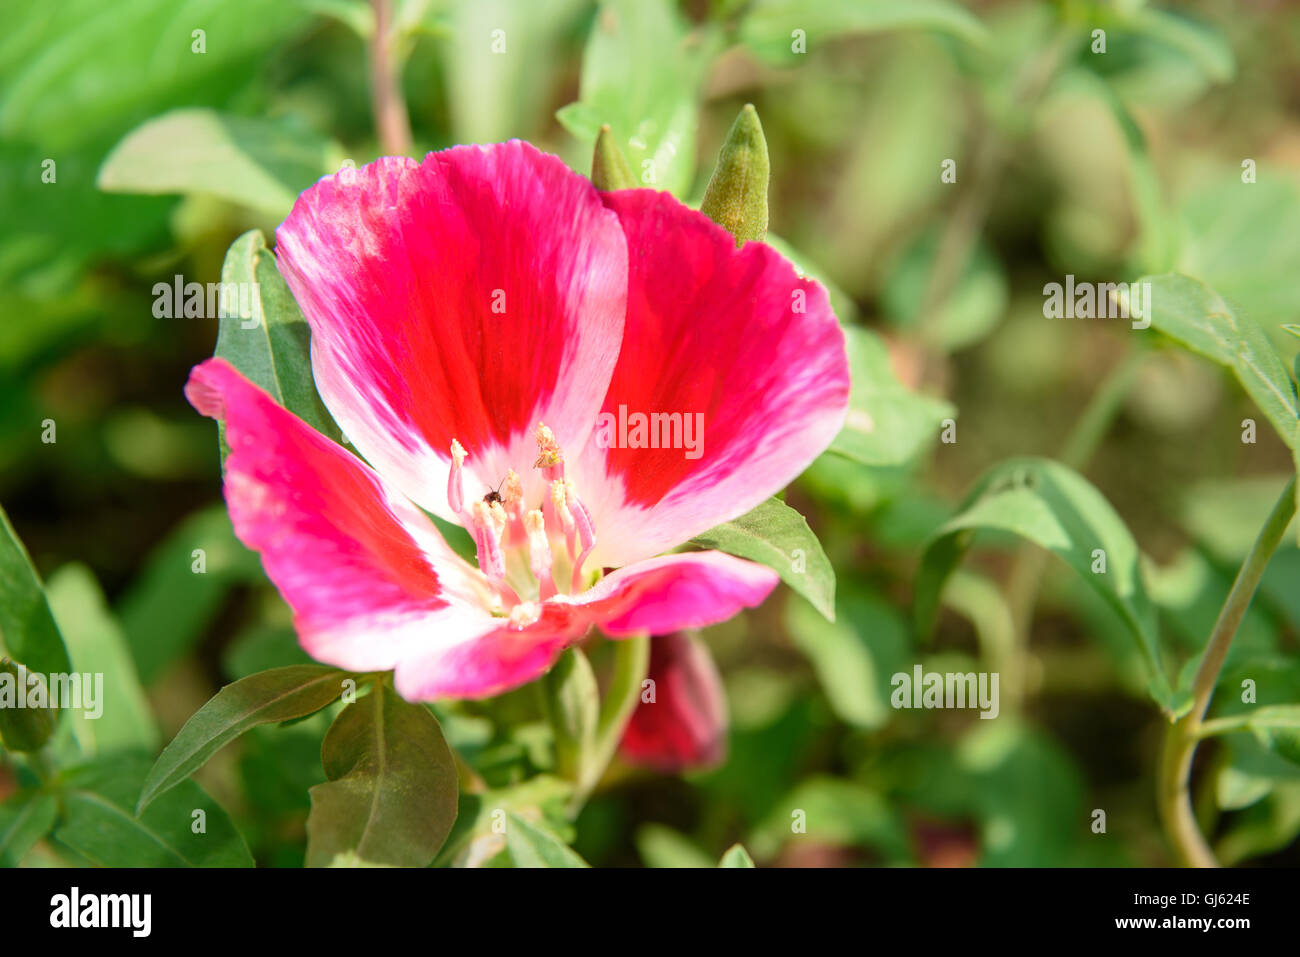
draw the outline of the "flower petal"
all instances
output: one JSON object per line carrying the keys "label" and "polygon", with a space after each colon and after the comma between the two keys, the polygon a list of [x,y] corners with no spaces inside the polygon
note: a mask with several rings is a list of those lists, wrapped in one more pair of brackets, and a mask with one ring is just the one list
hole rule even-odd
{"label": "flower petal", "polygon": [[449,450],[454,438],[468,450],[466,502],[496,487],[511,466],[521,472],[529,500],[541,501],[542,477],[528,467],[537,454],[533,431],[540,419],[553,429],[562,447],[577,450],[587,439],[617,357],[626,306],[626,241],[618,222],[586,179],[524,142],[457,148],[429,154],[423,162],[391,157],[325,178],[304,193],[277,232],[277,258],[313,332],[313,371],[322,398],[345,434],[372,465],[417,504],[455,521],[446,499]]}
{"label": "flower petal", "polygon": [[426,516],[390,488],[358,458],[314,431],[221,359],[211,359],[193,369],[185,395],[199,412],[224,422],[230,452],[226,460],[225,495],[235,531],[244,544],[260,553],[266,572],[292,609],[302,647],[315,658],[353,671],[386,670],[434,642],[498,626],[487,610],[490,591],[483,576],[453,553]]}
{"label": "flower petal", "polygon": [[[629,271],[628,312],[621,353],[602,407],[602,423],[574,470],[579,492],[594,516],[598,543],[593,565],[617,566],[662,552],[719,523],[739,517],[785,486],[831,443],[843,424],[848,405],[849,379],[844,337],[821,284],[798,276],[793,266],[767,245],[751,242],[738,250],[728,232],[662,192],[631,190],[603,194],[606,204],[618,214],[628,239]],[[664,448],[636,447],[635,418],[680,413],[680,427]],[[651,443],[658,429],[642,430],[642,442]]]}
{"label": "flower petal", "polygon": [[576,596],[562,595],[533,605],[537,618],[522,627],[494,618],[495,627],[429,648],[398,665],[396,676],[397,691],[410,700],[430,700],[442,697],[482,697],[497,694],[541,677],[565,648],[584,637],[594,623],[613,638],[646,632],[659,633],[717,623],[762,602],[780,579],[771,569],[718,552],[705,551],[663,556],[615,571],[587,591]]}
{"label": "flower petal", "polygon": [[504,624],[503,619],[494,619],[491,628],[458,641],[441,643],[399,664],[395,676],[395,687],[407,700],[418,701],[446,698],[480,698],[496,695],[533,681],[548,670],[562,651],[585,634],[589,625],[587,619],[570,608],[547,605],[536,623],[520,628]]}
{"label": "flower petal", "polygon": [[686,628],[703,627],[729,619],[744,608],[760,605],[780,579],[770,568],[717,551],[701,551],[661,556],[618,569],[578,596],[557,596],[545,604],[573,604],[612,637],[644,633],[661,634]]}
{"label": "flower petal", "polygon": [[656,636],[652,639],[648,676],[654,683],[654,701],[641,700],[631,717],[620,744],[620,754],[629,762],[669,773],[721,763],[726,752],[727,712],[721,678],[709,652],[699,640],[684,632]]}

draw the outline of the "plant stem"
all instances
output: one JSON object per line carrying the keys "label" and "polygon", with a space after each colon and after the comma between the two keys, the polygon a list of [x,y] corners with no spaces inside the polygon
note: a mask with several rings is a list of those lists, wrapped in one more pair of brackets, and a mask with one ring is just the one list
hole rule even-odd
{"label": "plant stem", "polygon": [[400,77],[400,66],[394,53],[395,33],[393,26],[392,0],[371,0],[374,14],[374,32],[371,38],[370,63],[372,104],[377,137],[382,151],[385,155],[407,156],[412,152],[412,141],[408,115],[401,88]]}
{"label": "plant stem", "polygon": [[1197,825],[1190,798],[1189,777],[1204,718],[1233,637],[1250,604],[1269,561],[1296,512],[1295,479],[1292,475],[1240,569],[1211,634],[1193,684],[1193,704],[1189,713],[1173,724],[1167,733],[1157,783],[1158,806],[1163,825],[1180,861],[1187,866],[1216,867],[1218,862]]}
{"label": "plant stem", "polygon": [[648,671],[650,637],[645,634],[613,641],[614,659],[612,675],[601,706],[591,760],[584,762],[585,773],[577,784],[570,808],[575,816],[604,775],[616,752],[629,719],[638,702],[643,681]]}

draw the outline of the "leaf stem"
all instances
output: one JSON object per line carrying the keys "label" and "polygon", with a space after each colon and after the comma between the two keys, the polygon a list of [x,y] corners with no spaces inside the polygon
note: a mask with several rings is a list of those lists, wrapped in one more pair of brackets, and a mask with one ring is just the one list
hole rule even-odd
{"label": "leaf stem", "polygon": [[1219,864],[1198,827],[1191,802],[1189,779],[1196,747],[1207,724],[1203,720],[1232,640],[1251,602],[1270,559],[1296,511],[1295,489],[1296,477],[1292,475],[1240,569],[1211,634],[1193,683],[1193,704],[1189,713],[1173,724],[1167,732],[1157,782],[1158,807],[1163,825],[1180,861],[1186,866],[1215,867]]}
{"label": "leaf stem", "polygon": [[601,704],[595,739],[590,759],[584,762],[584,773],[577,783],[571,804],[571,811],[575,816],[604,775],[616,752],[629,719],[638,702],[642,683],[648,671],[651,639],[647,634],[612,641],[614,652],[613,670],[607,690]]}
{"label": "leaf stem", "polygon": [[371,0],[374,16],[374,31],[371,37],[370,64],[372,105],[377,137],[382,151],[385,155],[406,156],[412,152],[412,140],[407,109],[401,89],[400,66],[395,51],[396,31],[393,25],[392,0]]}

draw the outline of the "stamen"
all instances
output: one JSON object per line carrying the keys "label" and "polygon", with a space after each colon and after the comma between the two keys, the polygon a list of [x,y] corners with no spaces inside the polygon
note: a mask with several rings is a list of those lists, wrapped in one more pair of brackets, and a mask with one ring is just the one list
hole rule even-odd
{"label": "stamen", "polygon": [[518,475],[513,469],[509,469],[505,480],[502,500],[508,507],[522,502],[523,494],[522,483]]}
{"label": "stamen", "polygon": [[555,515],[566,540],[567,551],[571,560],[575,555],[575,523],[573,514],[568,506],[567,501],[565,481],[557,479],[550,484],[550,501]]}
{"label": "stamen", "polygon": [[548,469],[563,464],[564,460],[562,451],[552,430],[543,423],[539,422],[536,432],[539,454],[534,464],[534,468]]}
{"label": "stamen", "polygon": [[539,598],[544,601],[555,595],[557,590],[552,573],[553,558],[549,539],[546,533],[544,514],[539,510],[531,510],[524,516],[524,526],[526,531],[530,568],[539,585]]}
{"label": "stamen", "polygon": [[467,455],[466,450],[454,437],[451,444],[452,465],[448,477],[448,503],[453,513],[459,515],[462,511],[464,499],[462,468]]}
{"label": "stamen", "polygon": [[480,499],[473,504],[474,535],[480,568],[488,577],[498,581],[503,580],[505,576],[505,560],[501,545],[501,541],[506,522],[506,515],[499,503],[494,503],[490,506]]}
{"label": "stamen", "polygon": [[589,510],[578,498],[572,482],[565,482],[565,501],[573,516],[578,539],[582,549],[574,563],[572,574],[571,592],[577,594],[581,589],[582,565],[596,545],[594,526]]}

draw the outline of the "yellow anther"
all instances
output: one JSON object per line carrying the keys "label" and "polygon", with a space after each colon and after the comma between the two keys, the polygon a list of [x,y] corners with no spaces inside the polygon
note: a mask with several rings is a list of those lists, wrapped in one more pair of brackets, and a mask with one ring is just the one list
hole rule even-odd
{"label": "yellow anther", "polygon": [[522,483],[518,475],[513,469],[509,469],[504,484],[504,490],[501,497],[506,505],[513,505],[522,501],[523,495],[523,488]]}
{"label": "yellow anther", "polygon": [[547,468],[562,464],[564,460],[562,451],[552,430],[543,423],[539,422],[536,432],[539,454],[533,468]]}

